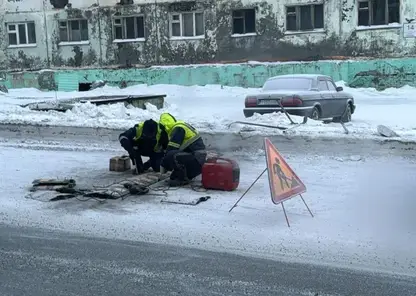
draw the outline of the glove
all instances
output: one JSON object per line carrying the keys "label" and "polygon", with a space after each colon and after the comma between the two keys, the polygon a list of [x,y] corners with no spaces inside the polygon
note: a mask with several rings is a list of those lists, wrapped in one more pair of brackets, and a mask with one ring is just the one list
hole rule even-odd
{"label": "glove", "polygon": [[159,174],[158,181],[161,181],[163,176],[167,171],[163,166],[160,166]]}
{"label": "glove", "polygon": [[162,166],[160,166],[160,174],[162,175],[166,173],[168,171]]}
{"label": "glove", "polygon": [[139,151],[137,147],[133,147],[129,155],[132,160],[134,166],[135,165],[137,167],[142,167],[143,165],[142,159]]}

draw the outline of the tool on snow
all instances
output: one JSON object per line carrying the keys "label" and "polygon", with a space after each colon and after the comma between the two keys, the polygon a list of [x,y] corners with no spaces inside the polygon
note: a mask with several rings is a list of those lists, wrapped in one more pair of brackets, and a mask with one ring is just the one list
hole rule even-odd
{"label": "tool on snow", "polygon": [[32,183],[32,187],[29,191],[44,190],[55,190],[63,188],[74,188],[76,185],[76,181],[73,179],[35,179]]}
{"label": "tool on snow", "polygon": [[130,194],[133,195],[143,195],[148,193],[149,192],[149,188],[144,186],[142,186],[132,183],[125,183],[124,186],[127,190],[128,189]]}
{"label": "tool on snow", "polygon": [[174,200],[162,199],[161,202],[164,203],[178,204],[185,205],[190,205],[194,206],[197,205],[202,202],[209,200],[212,197],[208,196],[204,196],[200,197],[193,199],[189,201],[179,200]]}

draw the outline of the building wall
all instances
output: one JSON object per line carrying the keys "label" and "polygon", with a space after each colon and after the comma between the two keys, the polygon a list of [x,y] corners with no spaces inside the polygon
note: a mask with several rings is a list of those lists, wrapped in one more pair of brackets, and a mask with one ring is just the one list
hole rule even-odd
{"label": "building wall", "polygon": [[[356,0],[314,0],[256,1],[240,0],[236,1],[216,0],[179,1],[175,0],[134,0],[134,4],[124,5],[117,4],[118,0],[69,0],[71,8],[55,8],[53,5],[62,7],[69,1],[61,0],[3,0],[0,5],[0,20],[4,25],[0,27],[0,33],[4,35],[0,42],[0,69],[16,70],[70,67],[93,67],[174,64],[183,64],[248,60],[316,60],[334,56],[367,57],[402,57],[416,54],[415,38],[403,38],[403,24],[408,19],[416,18],[416,1],[408,0],[400,0],[399,23],[365,26],[359,26],[358,4]],[[203,12],[204,36],[182,37],[170,38],[172,12],[190,11]],[[315,26],[323,27],[310,30],[289,30],[286,8],[303,4],[323,5],[323,26],[319,26],[320,22],[320,7],[315,6]],[[115,31],[113,27],[114,18],[125,16],[144,16],[144,37],[126,40],[114,39]],[[9,46],[8,23],[35,21],[36,44],[30,44]],[[62,42],[60,38],[60,22],[68,20],[83,20],[87,20],[88,39],[75,42]],[[248,34],[233,34],[233,11],[240,9],[254,9],[255,21],[251,23],[248,17],[245,26],[250,29]],[[292,8],[300,14],[301,8]],[[306,7],[301,9],[307,15]]]}

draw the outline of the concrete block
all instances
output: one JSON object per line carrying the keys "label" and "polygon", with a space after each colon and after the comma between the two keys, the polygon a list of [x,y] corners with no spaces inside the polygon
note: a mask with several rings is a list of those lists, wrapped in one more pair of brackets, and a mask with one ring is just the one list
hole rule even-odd
{"label": "concrete block", "polygon": [[123,172],[131,169],[131,165],[130,158],[127,156],[115,156],[117,157],[112,157],[110,160],[109,169],[110,171]]}

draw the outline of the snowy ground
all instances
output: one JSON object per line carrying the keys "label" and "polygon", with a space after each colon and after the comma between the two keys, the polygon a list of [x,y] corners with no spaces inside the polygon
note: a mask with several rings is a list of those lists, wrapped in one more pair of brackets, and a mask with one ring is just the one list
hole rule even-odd
{"label": "snowy ground", "polygon": [[[245,95],[258,90],[235,87],[222,87],[218,85],[199,86],[153,85],[155,86],[139,85],[123,89],[107,87],[87,92],[44,92],[34,89],[12,89],[8,94],[0,95],[0,123],[13,123],[96,127],[119,128],[123,129],[131,126],[139,121],[150,117],[157,118],[161,112],[170,112],[177,117],[190,122],[201,131],[210,132],[236,132],[241,130],[244,126],[236,125],[229,128],[230,123],[237,120],[244,120],[252,122],[268,124],[288,124],[286,117],[281,114],[258,115],[248,119],[243,116],[244,99]],[[363,137],[370,138],[375,137],[377,125],[382,124],[393,128],[405,140],[416,140],[416,123],[413,117],[416,107],[416,89],[408,86],[397,89],[389,89],[379,92],[374,89],[354,89],[346,87],[342,81],[337,84],[343,86],[345,91],[351,93],[356,101],[357,109],[352,122],[347,124],[351,137]],[[158,110],[150,104],[147,110],[127,107],[121,104],[97,107],[90,104],[79,104],[72,110],[65,113],[53,112],[36,112],[16,105],[37,101],[65,99],[81,96],[125,94],[167,94],[166,102],[164,110]],[[342,127],[338,124],[324,124],[310,120],[307,124],[298,128],[295,132],[303,135],[344,137]],[[269,134],[280,133],[276,130],[256,128],[259,132]],[[295,118],[300,122],[302,118]],[[18,97],[27,99],[15,99]]]}
{"label": "snowy ground", "polygon": [[87,179],[91,182],[98,182],[108,175],[108,158],[122,151],[100,151],[84,147],[84,151],[55,151],[39,146],[34,150],[10,147],[10,143],[0,149],[0,165],[2,169],[0,183],[0,221],[13,224],[47,227],[101,236],[184,245],[213,250],[248,254],[264,257],[324,263],[412,274],[416,274],[416,256],[414,246],[416,242],[415,217],[416,201],[414,197],[416,161],[397,156],[378,158],[367,155],[356,156],[344,154],[329,156],[302,151],[284,156],[306,185],[308,190],[304,197],[316,217],[310,217],[301,200],[296,197],[284,204],[292,227],[287,227],[281,207],[272,204],[265,175],[232,213],[227,213],[231,206],[265,167],[264,152],[247,154],[240,152],[233,156],[239,159],[241,170],[241,182],[238,191],[231,193],[213,192],[198,192],[182,189],[167,192],[169,198],[210,195],[212,199],[195,207],[176,205],[160,204],[161,196],[148,196],[101,204],[95,201],[44,203],[24,198],[27,187],[33,179],[43,177],[74,177],[78,180]]}

